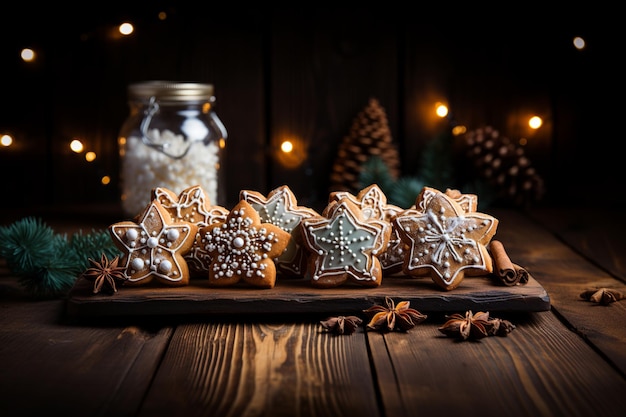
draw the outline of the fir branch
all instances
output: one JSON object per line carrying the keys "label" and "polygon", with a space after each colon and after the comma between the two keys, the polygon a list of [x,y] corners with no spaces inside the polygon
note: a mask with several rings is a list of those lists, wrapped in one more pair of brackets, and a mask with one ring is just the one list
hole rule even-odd
{"label": "fir branch", "polygon": [[52,245],[54,238],[54,233],[53,229],[44,224],[41,219],[32,217],[27,217],[13,223],[8,226],[0,228],[0,257],[5,258],[10,269],[17,274],[29,273],[40,267],[40,263],[42,259],[47,259],[54,254],[54,246]]}
{"label": "fir branch", "polygon": [[431,187],[443,190],[450,188],[459,188],[455,182],[454,154],[453,150],[454,146],[454,138],[450,130],[446,130],[438,135],[426,144],[421,155],[419,171],[416,175]]}
{"label": "fir branch", "polygon": [[78,254],[71,250],[67,243],[67,238],[63,235],[54,235],[53,244],[55,251],[54,255],[42,260],[38,268],[19,275],[18,276],[18,281],[23,287],[28,292],[34,297],[40,299],[47,299],[61,296],[68,292],[75,282],[79,274],[83,271],[82,262]]}
{"label": "fir branch", "polygon": [[394,184],[394,179],[387,164],[380,156],[372,156],[363,164],[363,168],[359,175],[359,189],[362,189],[372,184],[377,184],[382,191],[388,189]]}
{"label": "fir branch", "polygon": [[36,298],[47,298],[61,296],[71,289],[77,278],[89,265],[89,258],[99,259],[103,253],[111,257],[119,255],[119,251],[114,245],[107,231],[93,231],[89,234],[77,233],[70,239],[65,235],[55,233],[53,229],[38,218],[26,217],[0,229],[0,257],[5,258],[9,268],[23,288]]}
{"label": "fir branch", "polygon": [[107,231],[100,231],[92,229],[91,233],[84,233],[81,231],[73,235],[69,243],[70,248],[75,252],[85,268],[90,266],[88,259],[100,259],[103,253],[104,254],[111,259],[122,254],[121,253],[114,244],[112,239]]}
{"label": "fir branch", "polygon": [[416,177],[401,177],[391,186],[388,192],[388,199],[390,203],[405,209],[411,208],[415,203],[418,196],[421,192],[425,184],[422,180]]}

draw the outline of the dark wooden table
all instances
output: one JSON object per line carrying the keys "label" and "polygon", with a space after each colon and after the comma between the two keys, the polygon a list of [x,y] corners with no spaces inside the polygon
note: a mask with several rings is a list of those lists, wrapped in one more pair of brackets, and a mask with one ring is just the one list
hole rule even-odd
{"label": "dark wooden table", "polygon": [[[549,294],[550,306],[547,311],[523,312],[498,311],[491,314],[510,321],[517,327],[505,337],[490,337],[476,341],[457,341],[437,331],[446,318],[437,311],[410,331],[385,333],[359,328],[354,334],[339,336],[322,331],[320,314],[229,317],[228,316],[157,316],[75,320],[67,317],[67,299],[34,301],[25,295],[4,264],[0,267],[0,415],[5,417],[54,415],[69,416],[406,416],[626,416],[626,299],[605,306],[580,299],[579,294],[589,288],[608,287],[626,292],[626,221],[618,211],[559,209],[537,209],[527,213],[500,209],[487,212],[501,219],[496,237],[503,242],[512,260],[527,269]],[[73,230],[79,226],[62,221],[54,226],[62,230]],[[89,225],[88,215],[82,225]]]}

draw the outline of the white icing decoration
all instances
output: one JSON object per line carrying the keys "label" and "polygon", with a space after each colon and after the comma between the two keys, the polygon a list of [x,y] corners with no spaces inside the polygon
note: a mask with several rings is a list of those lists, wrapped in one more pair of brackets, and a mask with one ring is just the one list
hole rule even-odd
{"label": "white icing decoration", "polygon": [[139,258],[134,258],[131,263],[132,268],[137,271],[139,271],[143,269],[145,265],[143,259]]}
{"label": "white icing decoration", "polygon": [[180,234],[178,230],[176,229],[169,229],[167,233],[167,239],[170,241],[174,241],[178,239]]}
{"label": "white icing decoration", "polygon": [[306,224],[308,234],[312,238],[311,242],[319,255],[318,271],[313,272],[313,279],[318,280],[322,274],[334,271],[348,272],[356,281],[371,281],[375,278],[370,270],[374,262],[369,262],[369,257],[375,255],[380,249],[381,243],[380,238],[383,232],[383,225],[376,223],[378,227],[366,222],[361,224],[343,205],[338,207],[329,219],[317,224]]}
{"label": "white icing decoration", "polygon": [[485,262],[476,239],[483,239],[490,231],[495,223],[493,219],[485,218],[480,213],[473,213],[457,212],[444,196],[432,195],[428,199],[429,204],[424,213],[415,212],[410,214],[400,215],[395,221],[397,228],[411,244],[411,261],[408,269],[431,267],[442,279],[446,285],[450,285],[462,269],[469,267],[485,268]]}
{"label": "white icing decoration", "polygon": [[138,235],[137,231],[134,229],[128,229],[126,233],[126,239],[130,240],[128,241],[133,241],[137,239]]}
{"label": "white icing decoration", "polygon": [[264,271],[267,267],[263,261],[268,255],[262,251],[270,251],[277,240],[273,232],[269,232],[266,228],[259,228],[251,226],[253,222],[251,218],[246,216],[245,209],[231,211],[230,219],[220,227],[216,227],[204,236],[205,248],[208,252],[215,253],[212,269],[216,278],[237,275],[248,277],[265,277]]}
{"label": "white icing decoration", "polygon": [[[175,282],[181,280],[181,258],[177,253],[191,235],[191,230],[188,225],[178,224],[167,224],[161,213],[153,203],[149,208],[139,223],[134,227],[112,225],[113,234],[126,249],[127,253],[126,257],[127,267],[132,271],[129,280],[134,283],[147,278],[150,274],[154,274],[163,280]],[[159,230],[148,230],[148,224],[161,225]],[[125,239],[130,236],[142,237],[129,242]],[[177,236],[176,240],[172,241],[163,237]]]}
{"label": "white icing decoration", "polygon": [[168,273],[172,270],[172,264],[171,262],[167,260],[164,260],[159,263],[158,270],[163,273],[167,274]]}

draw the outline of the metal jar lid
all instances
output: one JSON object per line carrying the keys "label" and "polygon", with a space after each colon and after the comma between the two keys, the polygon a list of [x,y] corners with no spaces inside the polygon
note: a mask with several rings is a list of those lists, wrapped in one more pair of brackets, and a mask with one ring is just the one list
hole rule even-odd
{"label": "metal jar lid", "polygon": [[158,81],[144,81],[146,82],[135,83],[128,86],[128,92],[131,98],[140,99],[149,99],[153,97],[163,100],[180,101],[199,101],[214,100],[214,88],[213,84],[198,83],[190,82]]}

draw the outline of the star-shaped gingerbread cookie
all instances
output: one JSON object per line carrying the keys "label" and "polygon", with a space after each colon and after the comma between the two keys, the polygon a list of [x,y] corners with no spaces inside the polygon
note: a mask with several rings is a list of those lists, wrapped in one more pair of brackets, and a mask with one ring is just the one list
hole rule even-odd
{"label": "star-shaped gingerbread cookie", "polygon": [[401,238],[409,247],[410,252],[405,258],[403,269],[406,274],[414,276],[423,276],[425,269],[437,285],[446,290],[451,290],[457,287],[463,279],[466,271],[474,273],[480,272],[491,273],[493,269],[492,260],[486,247],[497,231],[498,219],[486,214],[477,212],[467,212],[451,197],[438,191],[429,198],[423,213],[417,210],[409,209],[397,216],[394,221]]}
{"label": "star-shaped gingerbread cookie", "polygon": [[[162,187],[157,187],[152,190],[152,199],[158,200],[169,213],[175,222],[186,222],[196,224],[199,230],[203,227],[226,219],[228,212],[226,208],[216,205],[211,205],[207,195],[201,186],[195,185],[182,190],[178,196],[172,190]],[[202,248],[200,234],[198,231],[193,244],[191,250],[185,255],[192,277],[206,276],[210,262],[210,255]]]}
{"label": "star-shaped gingerbread cookie", "polygon": [[126,267],[126,274],[129,278],[124,285],[142,285],[151,282],[154,278],[165,285],[174,286],[180,286],[187,285],[189,281],[189,269],[184,256],[192,247],[197,230],[197,226],[192,223],[174,221],[166,209],[154,199],[136,221],[124,221],[110,225],[108,229],[114,243],[123,253],[118,266]]}
{"label": "star-shaped gingerbread cookie", "polygon": [[259,214],[261,221],[273,224],[290,233],[291,237],[285,250],[275,261],[278,270],[283,276],[299,278],[306,274],[308,252],[301,247],[302,239],[299,224],[303,219],[320,215],[316,211],[309,207],[298,206],[296,197],[288,186],[284,185],[271,191],[267,196],[255,191],[245,190],[240,191],[240,199],[246,201],[252,205]]}
{"label": "star-shaped gingerbread cookie", "polygon": [[236,206],[231,210],[224,222],[219,222],[201,228],[201,244],[211,257],[211,262],[209,268],[209,285],[216,286],[230,286],[242,281],[256,287],[265,288],[274,288],[276,279],[276,268],[274,259],[280,256],[287,246],[291,235],[279,227],[270,223],[262,223],[257,211],[246,200],[240,200]]}
{"label": "star-shaped gingerbread cookie", "polygon": [[359,207],[362,211],[366,218],[374,218],[383,221],[391,231],[388,245],[384,252],[378,256],[382,266],[384,275],[390,275],[402,270],[404,258],[405,245],[399,237],[397,232],[393,226],[392,221],[403,209],[394,205],[388,204],[386,196],[380,187],[375,183],[359,191],[356,196],[346,191],[339,191],[331,192],[329,196],[329,201],[338,200],[342,198],[347,198]]}
{"label": "star-shaped gingerbread cookie", "polygon": [[386,250],[391,230],[384,221],[366,216],[359,207],[347,198],[342,198],[337,201],[331,201],[324,210],[322,216],[311,217],[303,220],[301,224],[305,247],[311,252],[309,258],[309,270],[311,274],[311,284],[316,287],[325,288],[335,287],[351,281],[360,285],[373,287],[381,285],[383,276],[382,267],[378,256]]}
{"label": "star-shaped gingerbread cookie", "polygon": [[[478,196],[474,194],[461,193],[461,191],[456,189],[446,189],[445,193],[461,206],[465,212],[473,212],[477,211],[478,205]],[[414,208],[425,213],[426,207],[433,196],[441,192],[441,191],[431,187],[424,187],[416,199]]]}

